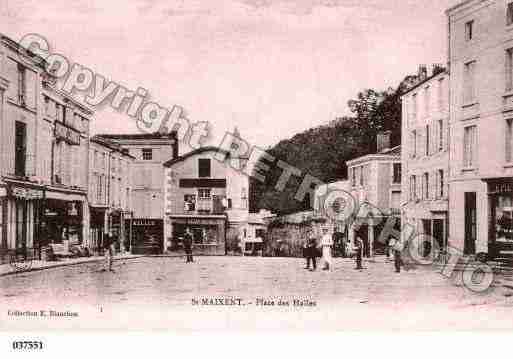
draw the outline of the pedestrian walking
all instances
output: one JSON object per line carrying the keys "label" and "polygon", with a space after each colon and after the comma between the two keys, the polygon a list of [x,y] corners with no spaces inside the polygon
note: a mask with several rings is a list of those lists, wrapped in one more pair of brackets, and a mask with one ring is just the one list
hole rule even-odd
{"label": "pedestrian walking", "polygon": [[322,254],[323,270],[332,270],[332,252],[333,240],[332,236],[328,233],[328,228],[323,228],[323,235],[321,239]]}
{"label": "pedestrian walking", "polygon": [[[305,248],[306,265],[305,269],[309,269],[311,271],[315,271],[316,269],[317,246],[317,241],[316,239],[311,233],[306,243]],[[312,268],[310,268],[310,262],[312,262]]]}
{"label": "pedestrian walking", "polygon": [[357,236],[355,240],[356,261],[356,270],[360,270],[363,269],[362,264],[362,254],[364,245],[363,241],[360,236]]}
{"label": "pedestrian walking", "polygon": [[192,232],[188,226],[185,231],[183,242],[184,248],[186,255],[186,263],[191,263],[195,260],[193,260],[192,249],[192,245],[193,239]]}
{"label": "pedestrian walking", "polygon": [[390,249],[392,250],[394,259],[394,263],[395,271],[396,273],[400,273],[401,267],[403,265],[401,253],[402,253],[403,248],[401,240],[396,238],[392,237],[389,242]]}
{"label": "pedestrian walking", "polygon": [[114,272],[113,268],[112,267],[113,263],[114,245],[112,234],[110,232],[106,234],[104,244],[105,270],[104,268],[105,271]]}

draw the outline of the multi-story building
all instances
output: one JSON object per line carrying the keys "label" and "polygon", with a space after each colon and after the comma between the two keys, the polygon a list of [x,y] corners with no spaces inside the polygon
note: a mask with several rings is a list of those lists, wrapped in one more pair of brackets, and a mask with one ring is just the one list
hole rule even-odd
{"label": "multi-story building", "polygon": [[[348,180],[341,180],[317,186],[314,193],[313,216],[312,227],[313,235],[319,238],[323,234],[321,229],[324,227],[328,227],[331,232],[346,239],[348,238],[348,229],[350,217],[345,220],[338,220],[337,216],[340,212],[337,208],[332,207],[351,205],[346,203],[339,203],[340,200],[345,201],[346,197],[342,194],[337,194],[337,191],[343,191],[346,193],[350,193],[350,184]],[[331,191],[335,193],[332,199],[330,196]]]}
{"label": "multi-story building", "polygon": [[449,34],[450,112],[450,164],[449,209],[450,213],[449,236],[449,245],[460,249],[469,256],[484,252],[495,258],[513,258],[513,1],[497,0],[467,0],[447,10]]}
{"label": "multi-story building", "polygon": [[[186,227],[190,227],[193,232],[195,251],[207,254],[225,254],[227,250],[226,240],[239,241],[248,236],[249,231],[248,226],[252,225],[249,210],[248,196],[249,190],[249,176],[234,168],[228,162],[218,161],[219,154],[226,155],[224,151],[215,147],[203,147],[163,163],[166,169],[165,234],[166,241],[165,246],[166,250],[174,250],[178,249]],[[237,168],[242,168],[247,159],[232,159],[230,161],[242,161]]]}
{"label": "multi-story building", "polygon": [[164,193],[164,162],[178,157],[178,143],[175,132],[167,134],[107,134],[99,135],[95,137],[116,143],[129,154],[133,157],[131,165],[131,186],[132,190],[131,209],[133,213],[132,219],[126,225],[131,227],[132,241],[134,245],[140,245],[149,241],[163,243]]}
{"label": "multi-story building", "polygon": [[20,49],[18,44],[5,36],[0,36],[0,67],[2,94],[0,117],[1,184],[0,247],[3,253],[20,253],[31,256],[38,256],[40,247],[46,243],[81,244],[87,232],[88,216],[86,202],[87,176],[87,155],[89,128],[89,123],[92,112],[84,106],[54,88],[51,75],[47,74],[44,69],[45,62]]}
{"label": "multi-story building", "polygon": [[435,65],[431,75],[427,77],[427,67],[420,66],[417,82],[402,95],[402,188],[402,225],[412,225],[417,233],[422,233],[430,236],[437,241],[438,248],[445,248],[447,244],[448,226],[448,190],[449,156],[448,131],[449,117],[449,74],[441,68]]}
{"label": "multi-story building", "polygon": [[103,237],[107,232],[113,235],[118,251],[129,251],[131,242],[130,220],[132,216],[132,194],[131,181],[133,157],[119,145],[104,138],[95,136],[90,139],[89,162],[89,186],[88,197],[90,209],[90,220],[89,247],[96,249],[103,248]]}
{"label": "multi-story building", "polygon": [[398,227],[400,222],[401,188],[401,146],[390,148],[390,131],[378,135],[377,153],[356,158],[346,162],[348,168],[349,192],[353,197],[356,203],[357,213],[348,232],[349,240],[353,245],[355,236],[360,236],[364,244],[364,255],[371,256],[376,252],[385,252],[384,244],[378,241],[382,229],[390,216],[396,217]]}

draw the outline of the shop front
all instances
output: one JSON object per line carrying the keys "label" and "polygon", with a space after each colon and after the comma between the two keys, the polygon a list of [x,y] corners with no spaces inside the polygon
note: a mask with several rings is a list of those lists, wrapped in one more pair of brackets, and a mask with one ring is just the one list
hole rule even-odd
{"label": "shop front", "polygon": [[44,238],[41,238],[45,245],[56,244],[62,244],[65,252],[69,251],[70,246],[78,246],[84,244],[84,229],[85,225],[84,206],[86,199],[85,193],[71,193],[61,192],[54,190],[46,190],[42,215],[42,219],[44,230]]}
{"label": "shop front", "polygon": [[513,178],[494,178],[485,180],[488,185],[489,209],[490,217],[488,243],[488,252],[490,259],[502,259],[507,260],[513,263]]}
{"label": "shop front", "polygon": [[104,244],[104,236],[107,229],[106,224],[106,220],[107,206],[90,206],[90,227],[88,243],[89,248],[96,254],[102,253],[102,249]]}
{"label": "shop front", "polygon": [[124,225],[130,235],[131,233],[131,254],[161,254],[163,250],[163,219],[145,218],[143,219],[139,218],[129,219],[124,220]]}
{"label": "shop front", "polygon": [[6,186],[2,188],[0,199],[0,226],[1,230],[0,253],[1,261],[6,262],[13,256],[27,258],[39,258],[40,239],[41,225],[41,208],[44,196],[44,192],[41,186],[30,182],[5,180]]}
{"label": "shop front", "polygon": [[186,228],[190,228],[193,238],[193,250],[195,254],[214,255],[226,255],[226,216],[222,215],[213,215],[203,216],[199,215],[193,216],[178,216],[169,216],[171,227],[172,237],[169,242],[168,246],[171,251],[178,251],[183,249],[183,239]]}

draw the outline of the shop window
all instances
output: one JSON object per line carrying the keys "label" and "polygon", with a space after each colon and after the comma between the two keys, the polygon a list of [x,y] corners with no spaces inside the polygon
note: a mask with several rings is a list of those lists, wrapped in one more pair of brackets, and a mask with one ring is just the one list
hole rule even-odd
{"label": "shop window", "polygon": [[142,151],[142,159],[145,160],[151,160],[153,159],[153,155],[152,150],[151,148],[143,148]]}
{"label": "shop window", "polygon": [[495,230],[495,237],[497,242],[513,242],[513,196],[507,194],[501,194],[496,197],[495,204],[495,216],[494,220]]}
{"label": "shop window", "polygon": [[207,177],[211,177],[211,163],[210,159],[205,159],[201,158],[199,159],[198,160],[198,177],[202,178]]}

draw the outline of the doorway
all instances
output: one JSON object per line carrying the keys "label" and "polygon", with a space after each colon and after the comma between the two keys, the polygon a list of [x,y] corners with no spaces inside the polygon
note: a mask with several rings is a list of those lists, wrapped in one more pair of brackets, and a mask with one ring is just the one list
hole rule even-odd
{"label": "doorway", "polygon": [[465,218],[465,229],[464,250],[464,254],[467,255],[475,254],[476,249],[477,229],[477,215],[476,192],[465,192],[464,202]]}

